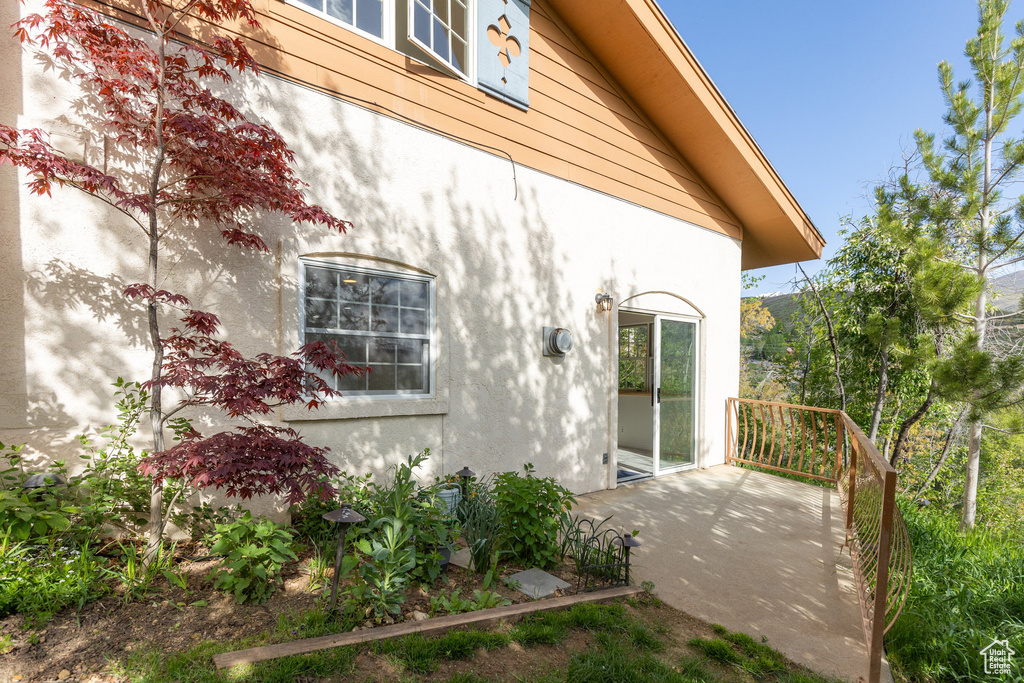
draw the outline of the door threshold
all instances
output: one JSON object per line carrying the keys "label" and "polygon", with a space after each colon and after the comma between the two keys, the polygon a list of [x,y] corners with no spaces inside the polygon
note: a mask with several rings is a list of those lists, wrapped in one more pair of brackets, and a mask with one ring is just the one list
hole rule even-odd
{"label": "door threshold", "polygon": [[653,473],[635,472],[631,472],[627,475],[621,477],[617,476],[616,483],[618,485],[638,482],[653,478]]}

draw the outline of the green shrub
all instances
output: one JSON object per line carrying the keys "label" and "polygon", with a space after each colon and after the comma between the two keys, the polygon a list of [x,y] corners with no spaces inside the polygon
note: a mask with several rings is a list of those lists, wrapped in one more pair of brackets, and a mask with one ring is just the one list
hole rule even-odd
{"label": "green shrub", "polygon": [[293,527],[298,535],[306,539],[314,546],[333,553],[336,547],[338,531],[337,526],[323,519],[324,514],[338,509],[342,503],[347,503],[370,520],[381,517],[380,505],[375,504],[372,499],[371,474],[356,476],[349,475],[344,472],[334,479],[325,482],[337,488],[337,495],[325,498],[315,495],[308,496],[304,501],[289,508]]}
{"label": "green shrub", "polygon": [[471,595],[464,598],[460,597],[461,589],[457,589],[449,595],[442,593],[430,599],[432,613],[443,611],[449,614],[456,614],[487,609],[499,606],[510,605],[510,601],[495,591],[475,589]]}
{"label": "green shrub", "polygon": [[201,542],[214,538],[217,524],[228,524],[241,516],[243,512],[241,505],[213,507],[206,502],[202,502],[186,510],[177,511],[170,516],[172,520],[181,530],[186,530],[193,541]]}
{"label": "green shrub", "polygon": [[[372,536],[358,539],[356,546],[368,559],[358,569],[362,581],[349,589],[348,594],[357,604],[363,607],[365,617],[372,617],[377,621],[387,621],[400,614],[411,572],[415,566],[416,554],[412,539],[412,530],[398,518],[383,518],[377,522],[376,533]],[[342,572],[349,572],[349,566],[343,565]]]}
{"label": "green shrub", "polygon": [[570,491],[556,483],[552,477],[540,478],[533,476],[534,466],[528,463],[524,468],[525,476],[509,472],[495,475],[493,489],[495,502],[502,522],[508,531],[507,548],[512,556],[528,566],[549,568],[561,560],[559,537],[560,522],[564,511],[568,511],[575,502]]}
{"label": "green shrub", "polygon": [[226,555],[224,562],[210,575],[214,580],[214,587],[233,594],[239,603],[249,602],[262,603],[268,599],[281,581],[281,571],[284,564],[298,559],[291,547],[293,536],[288,529],[262,517],[253,519],[247,511],[240,519],[228,524],[217,524],[216,529],[216,539],[210,553]]}
{"label": "green shrub", "polygon": [[414,473],[429,457],[429,448],[392,468],[384,483],[369,485],[368,510],[364,515],[371,519],[390,518],[399,520],[411,530],[415,548],[414,564],[410,571],[410,580],[418,583],[431,584],[440,574],[442,557],[440,553],[442,549],[452,552],[452,544],[458,535],[456,520],[448,518],[446,508],[436,496],[437,486],[421,487],[414,477]]}
{"label": "green shrub", "polygon": [[[67,486],[55,483],[31,490],[21,487],[32,473],[25,472],[20,452],[24,446],[10,446],[0,443],[0,457],[7,461],[0,471],[0,535],[9,536],[19,541],[52,537],[70,528],[74,515],[80,511],[67,500]],[[58,461],[51,466],[51,474],[56,475],[67,481],[66,473],[63,468],[63,462]]]}
{"label": "green shrub", "polygon": [[17,613],[24,613],[45,621],[52,614],[67,607],[81,608],[84,604],[103,595],[107,590],[97,559],[88,545],[63,546],[55,544],[44,545],[14,542],[6,536],[0,539],[0,618]]}
{"label": "green shrub", "polygon": [[[69,480],[69,490],[81,512],[76,523],[78,533],[87,537],[99,529],[111,528],[119,532],[135,533],[148,519],[152,479],[141,474],[138,469],[141,459],[147,456],[147,451],[137,452],[131,442],[141,420],[148,409],[149,394],[136,382],[130,382],[118,377],[114,383],[115,391],[114,396],[118,421],[99,430],[103,445],[95,445],[93,440],[84,435],[78,437],[84,451],[80,457],[86,461],[85,470]],[[165,506],[169,503],[178,484],[170,482],[164,498]]]}
{"label": "green shrub", "polygon": [[[62,461],[52,462],[47,471],[61,477],[67,484],[51,485],[28,492],[21,486],[32,473],[25,471],[20,446],[7,447],[0,443],[0,533],[9,533],[18,540],[38,538],[54,539],[58,536],[68,536],[83,542],[94,538],[98,532],[114,531],[120,534],[135,534],[148,518],[151,480],[140,473],[137,467],[147,452],[136,452],[131,441],[147,408],[148,395],[138,384],[118,378],[114,384],[118,422],[100,429],[101,446],[85,435],[78,437],[84,450],[80,456],[86,463],[83,471],[70,477]],[[181,482],[168,482],[164,496],[165,512],[181,486]]]}
{"label": "green shrub", "polygon": [[[887,653],[894,670],[908,681],[972,681],[985,679],[983,660],[979,652],[996,639],[1019,643],[1024,642],[1024,548],[1019,538],[979,529],[967,534],[959,533],[957,514],[934,510],[919,510],[916,505],[903,503],[901,507],[909,532],[914,555],[913,579],[907,603],[898,619],[886,636]],[[1009,681],[1024,674],[1024,658],[1014,657]]]}

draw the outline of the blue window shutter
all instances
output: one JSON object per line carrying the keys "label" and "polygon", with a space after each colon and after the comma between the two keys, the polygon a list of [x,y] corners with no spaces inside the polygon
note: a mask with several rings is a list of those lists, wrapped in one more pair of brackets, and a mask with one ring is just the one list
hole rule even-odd
{"label": "blue window shutter", "polygon": [[523,109],[529,108],[529,26],[530,0],[478,0],[477,63],[477,85],[486,92]]}

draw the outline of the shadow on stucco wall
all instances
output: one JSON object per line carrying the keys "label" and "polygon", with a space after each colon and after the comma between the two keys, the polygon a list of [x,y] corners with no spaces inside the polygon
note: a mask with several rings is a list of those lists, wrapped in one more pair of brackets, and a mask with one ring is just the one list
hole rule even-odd
{"label": "shadow on stucco wall", "polygon": [[[436,457],[422,475],[424,479],[468,465],[479,473],[521,469],[532,461],[542,475],[554,475],[576,489],[593,489],[607,444],[609,314],[597,315],[592,297],[607,271],[608,253],[600,250],[586,276],[592,289],[573,281],[565,265],[575,258],[557,233],[568,228],[545,219],[560,198],[537,188],[556,181],[520,167],[518,189],[508,161],[463,144],[319,95],[298,96],[291,106],[324,106],[323,111],[307,112],[320,120],[317,126],[304,125],[303,117],[281,115],[280,91],[295,87],[281,83],[246,98],[273,122],[296,152],[301,177],[316,179],[310,190],[314,199],[355,223],[354,230],[340,241],[345,251],[366,254],[366,245],[404,245],[408,264],[426,269],[438,277],[438,345],[444,370],[437,381],[447,384],[449,408],[445,415],[344,420],[310,426],[306,431],[335,450],[334,460],[349,471],[382,471],[406,455],[427,445]],[[570,327],[578,342],[567,358],[542,357],[541,328],[548,325]],[[422,428],[420,442],[406,432]],[[287,278],[292,266],[285,263],[282,270]]]}
{"label": "shadow on stucco wall", "polygon": [[[71,188],[54,188],[52,196],[34,197],[20,184],[18,170],[0,165],[0,256],[3,272],[0,296],[4,323],[0,328],[0,441],[10,444],[25,443],[29,461],[72,458],[80,451],[76,434],[93,432],[115,419],[112,384],[117,377],[140,381],[149,377],[151,355],[144,308],[124,299],[125,285],[146,280],[147,238],[138,226],[100,201]],[[0,120],[12,126],[44,128],[57,149],[119,177],[138,180],[145,161],[137,152],[113,143],[114,132],[104,127],[99,103],[44,51],[23,50],[8,29],[21,15],[42,9],[35,4],[2,3],[0,25],[5,28],[0,53]],[[275,257],[243,254],[223,242],[215,225],[186,225],[164,238],[159,286],[189,296],[197,308],[217,313],[225,292],[238,286],[236,272],[263,258],[273,266]],[[255,278],[248,282],[240,304],[277,297],[277,278]],[[281,219],[256,215],[255,224],[267,223],[272,234]],[[160,320],[164,335],[178,320],[169,313]],[[137,437],[143,448],[152,438],[141,432]],[[230,305],[239,306],[239,296],[232,296]]]}
{"label": "shadow on stucco wall", "polygon": [[[438,277],[439,382],[447,383],[449,406],[445,414],[295,424],[311,441],[334,449],[333,459],[350,471],[383,471],[404,456],[428,446],[438,455],[423,478],[469,465],[481,473],[520,469],[527,461],[579,491],[603,485],[601,454],[607,451],[610,314],[597,314],[591,297],[598,287],[610,288],[608,247],[581,257],[565,238],[565,218],[552,225],[560,197],[545,189],[552,180],[522,168],[516,200],[507,161],[269,76],[242,79],[225,90],[234,102],[279,131],[296,154],[297,176],[310,182],[309,199],[355,224],[351,235],[338,238],[343,250],[366,253],[365,243],[402,245],[412,265],[426,268]],[[33,347],[15,364],[24,377],[32,373],[56,395],[49,428],[34,429],[26,438],[37,452],[51,454],[70,445],[75,432],[93,429],[113,419],[111,382],[118,376],[140,380],[148,376],[148,343],[141,310],[121,297],[124,285],[145,279],[145,238],[127,220],[91,199],[66,190],[33,202],[19,224],[33,257],[14,267],[25,272],[25,313],[8,318],[26,322],[25,330],[11,332],[12,342]],[[189,226],[168,236],[162,263],[162,287],[189,295],[195,306],[222,316],[224,336],[248,354],[270,351],[291,353],[284,330],[295,312],[281,309],[282,287],[296,287],[297,264],[283,263],[280,248],[272,255],[243,254],[225,244],[210,226]],[[91,102],[58,77],[32,83],[33,95],[87,130],[99,130]],[[324,234],[318,227],[293,225],[279,216],[256,216],[260,234],[272,248],[294,238]],[[541,356],[541,328],[547,325],[570,327],[578,341],[565,359]],[[109,166],[136,167],[138,160],[97,140],[91,149]],[[415,147],[404,148],[391,137],[397,129],[415,138]],[[4,226],[18,238],[18,218]],[[161,324],[166,331],[174,321],[166,316]],[[70,99],[72,107],[53,104]]]}

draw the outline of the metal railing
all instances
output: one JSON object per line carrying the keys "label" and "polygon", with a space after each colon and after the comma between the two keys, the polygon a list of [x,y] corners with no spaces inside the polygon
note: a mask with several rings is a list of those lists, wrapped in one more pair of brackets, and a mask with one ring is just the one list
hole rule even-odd
{"label": "metal railing", "polygon": [[750,465],[774,471],[800,475],[808,478],[835,484],[842,469],[843,442],[845,435],[840,411],[782,403],[730,398],[728,404],[730,418],[727,423],[728,461]]}
{"label": "metal railing", "polygon": [[781,403],[729,398],[727,405],[727,462],[804,477],[837,485],[842,503],[846,528],[846,545],[850,548],[869,657],[869,683],[877,683],[880,678],[884,635],[897,619],[909,592],[912,567],[912,553],[907,529],[895,499],[897,473],[851,418],[842,411]]}

